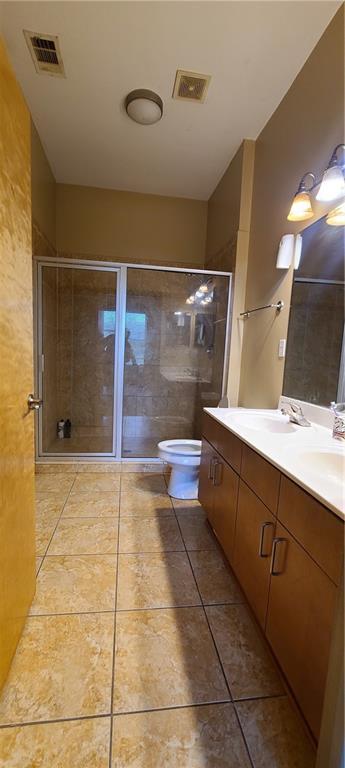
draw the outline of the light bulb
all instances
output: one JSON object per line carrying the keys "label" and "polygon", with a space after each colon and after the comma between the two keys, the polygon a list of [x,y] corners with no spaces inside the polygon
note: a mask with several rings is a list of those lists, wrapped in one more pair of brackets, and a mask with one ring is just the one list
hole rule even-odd
{"label": "light bulb", "polygon": [[207,293],[208,291],[208,286],[207,284],[203,284],[198,288],[199,292],[203,293]]}

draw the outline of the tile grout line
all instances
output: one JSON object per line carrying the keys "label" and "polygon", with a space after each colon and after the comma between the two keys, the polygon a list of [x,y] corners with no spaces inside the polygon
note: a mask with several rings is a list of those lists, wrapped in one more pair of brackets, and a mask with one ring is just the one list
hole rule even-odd
{"label": "tile grout line", "polygon": [[230,697],[230,701],[233,702],[231,691],[224,670],[223,666],[218,649],[216,645],[215,641],[208,619],[202,599],[198,584],[196,579],[192,565],[186,545],[184,539],[182,530],[176,512],[175,507],[174,507],[175,516],[180,533],[185,549],[185,550],[192,573],[195,584],[199,597],[201,601],[201,606],[203,610],[204,614],[211,637],[213,644],[220,666],[228,692]]}
{"label": "tile grout line", "polygon": [[[43,556],[36,554],[36,557],[43,557],[38,570],[36,573],[36,581],[45,559],[47,555],[47,552],[49,548],[56,531],[58,525],[60,521],[65,507],[69,498],[72,489],[75,482],[76,474],[74,478],[61,509],[60,514],[56,521],[56,524],[53,531]],[[36,513],[37,515],[36,504],[37,500],[35,494],[35,523],[36,521]],[[46,501],[49,500],[49,495],[48,498],[42,500]]]}
{"label": "tile grout line", "polygon": [[119,480],[118,507],[117,530],[116,574],[114,604],[114,630],[113,641],[112,664],[111,685],[110,708],[110,723],[109,746],[109,768],[111,768],[112,762],[113,729],[113,708],[114,696],[115,674],[116,648],[117,611],[118,582],[119,578],[119,553],[120,531],[121,507],[121,496],[122,474],[121,472]]}
{"label": "tile grout line", "polygon": [[[211,707],[228,705],[235,706],[238,702],[232,702],[228,699],[216,700],[211,699],[207,701],[183,704],[172,705],[134,710],[126,710],[122,712],[112,713],[110,712],[96,713],[88,715],[73,715],[66,717],[47,719],[10,723],[4,723],[0,724],[0,731],[6,729],[56,724],[57,723],[73,722],[83,720],[92,720],[122,717],[140,714],[148,714],[154,712],[163,712],[197,708],[198,707]],[[288,698],[285,694],[280,697],[265,697],[266,699],[273,698]],[[257,701],[262,699],[248,699],[247,701]]]}
{"label": "tile grout line", "polygon": [[[251,768],[255,768],[251,756],[247,742],[241,725],[232,694],[230,686],[228,683],[223,665],[210,624],[203,602],[202,601],[202,606],[208,627],[223,675],[233,708],[242,738],[244,747],[246,751]],[[187,547],[185,546],[186,553],[199,595],[200,599],[202,600],[201,594],[199,588],[194,571]],[[174,506],[174,510],[177,521],[184,544],[185,543],[176,510]]]}

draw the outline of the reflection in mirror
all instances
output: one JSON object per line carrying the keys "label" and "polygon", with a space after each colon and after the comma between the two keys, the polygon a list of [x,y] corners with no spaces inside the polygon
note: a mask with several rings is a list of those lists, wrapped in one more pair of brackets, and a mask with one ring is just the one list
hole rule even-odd
{"label": "reflection in mirror", "polygon": [[302,251],[299,269],[295,271],[292,292],[283,388],[283,395],[324,406],[329,406],[331,401],[344,401],[344,355],[342,351],[344,342],[344,227],[329,227],[323,217],[302,232]]}

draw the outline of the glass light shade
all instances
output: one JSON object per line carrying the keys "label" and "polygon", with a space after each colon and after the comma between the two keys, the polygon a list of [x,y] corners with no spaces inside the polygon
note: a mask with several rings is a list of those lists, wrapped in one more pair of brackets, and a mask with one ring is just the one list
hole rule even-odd
{"label": "glass light shade", "polygon": [[331,226],[345,226],[345,201],[331,211],[329,213],[326,219],[326,223]]}
{"label": "glass light shade", "polygon": [[154,102],[144,98],[139,98],[134,100],[128,105],[127,110],[128,115],[136,122],[145,125],[150,125],[159,121],[162,117],[162,113],[159,105]]}
{"label": "glass light shade", "polygon": [[276,268],[281,269],[288,269],[292,262],[294,250],[294,246],[295,238],[293,234],[285,234],[281,239],[279,246],[277,258],[276,263]]}
{"label": "glass light shade", "polygon": [[290,221],[299,221],[308,219],[313,216],[313,212],[310,199],[308,192],[300,192],[295,195],[287,219]]}
{"label": "glass light shade", "polygon": [[319,190],[315,198],[319,201],[326,202],[334,200],[345,193],[345,182],[343,173],[340,167],[336,166],[332,166],[324,172]]}
{"label": "glass light shade", "polygon": [[125,107],[128,115],[136,122],[145,125],[150,125],[159,121],[163,114],[163,102],[159,95],[152,91],[145,89],[136,89],[128,94],[125,100]]}

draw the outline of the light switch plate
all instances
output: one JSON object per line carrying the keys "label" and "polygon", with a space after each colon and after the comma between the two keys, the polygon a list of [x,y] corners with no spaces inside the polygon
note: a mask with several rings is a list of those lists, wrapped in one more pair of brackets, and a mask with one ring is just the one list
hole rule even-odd
{"label": "light switch plate", "polygon": [[278,352],[278,356],[279,358],[283,358],[285,357],[286,347],[286,339],[280,339],[279,343]]}

